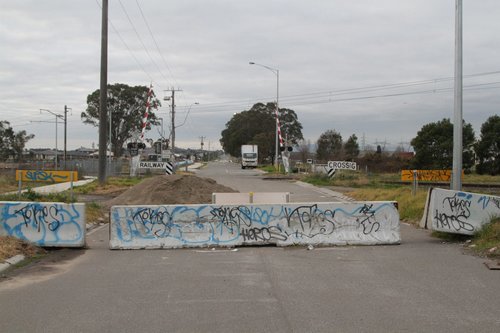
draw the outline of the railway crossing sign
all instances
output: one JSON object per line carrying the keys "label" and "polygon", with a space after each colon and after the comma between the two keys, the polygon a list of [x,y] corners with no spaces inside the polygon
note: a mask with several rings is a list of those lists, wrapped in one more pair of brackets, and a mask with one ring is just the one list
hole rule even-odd
{"label": "railway crossing sign", "polygon": [[328,176],[329,178],[333,178],[336,172],[336,169],[328,169],[327,174],[328,172]]}
{"label": "railway crossing sign", "polygon": [[357,169],[357,167],[356,162],[344,161],[328,161],[328,163],[327,165],[329,169],[335,169],[352,170],[356,171]]}
{"label": "railway crossing sign", "polygon": [[167,175],[171,175],[174,174],[174,167],[173,163],[169,162],[158,162],[144,161],[140,161],[139,164],[139,168],[160,169],[164,169]]}
{"label": "railway crossing sign", "polygon": [[169,162],[166,162],[165,170],[167,175],[171,175],[175,173],[174,171],[174,167],[173,163]]}
{"label": "railway crossing sign", "polygon": [[327,172],[329,178],[333,178],[336,172],[336,170],[357,170],[357,167],[356,162],[344,161],[328,161],[328,163],[326,167],[325,168]]}

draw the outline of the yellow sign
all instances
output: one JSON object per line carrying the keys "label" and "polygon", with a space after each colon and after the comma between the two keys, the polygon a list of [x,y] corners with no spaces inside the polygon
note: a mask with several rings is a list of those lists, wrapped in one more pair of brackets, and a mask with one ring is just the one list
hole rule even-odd
{"label": "yellow sign", "polygon": [[[416,172],[418,181],[440,181],[447,182],[451,181],[452,174],[452,170],[402,170],[401,175],[401,181],[414,181],[414,172]],[[463,177],[463,170],[462,172],[462,179]]]}
{"label": "yellow sign", "polygon": [[63,182],[78,181],[78,171],[60,171],[38,170],[16,170],[16,179],[18,182],[21,177],[21,181],[40,182],[53,182],[51,183],[59,182]]}

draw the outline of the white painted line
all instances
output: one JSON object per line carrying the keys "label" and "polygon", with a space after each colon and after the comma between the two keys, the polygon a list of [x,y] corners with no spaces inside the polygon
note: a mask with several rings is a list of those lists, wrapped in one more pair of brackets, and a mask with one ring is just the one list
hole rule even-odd
{"label": "white painted line", "polygon": [[210,250],[194,250],[194,252],[199,253],[213,253],[230,252],[237,252],[238,250],[239,249],[217,250],[214,249]]}
{"label": "white painted line", "polygon": [[202,303],[200,304],[206,303],[210,304],[217,303],[247,303],[251,302],[264,303],[274,303],[279,301],[275,298],[270,298],[248,299],[224,299],[220,298],[222,299],[197,299],[187,300],[167,301],[168,304],[195,304]]}

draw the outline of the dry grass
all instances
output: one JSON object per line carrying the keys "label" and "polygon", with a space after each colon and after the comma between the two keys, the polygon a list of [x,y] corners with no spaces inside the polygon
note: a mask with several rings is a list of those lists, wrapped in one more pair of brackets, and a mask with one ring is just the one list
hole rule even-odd
{"label": "dry grass", "polygon": [[416,224],[419,222],[422,217],[427,196],[427,191],[419,190],[414,197],[409,187],[397,187],[393,188],[369,188],[361,189],[346,193],[347,195],[356,199],[356,200],[375,201],[397,201],[401,220]]}
{"label": "dry grass", "polygon": [[0,175],[0,193],[5,193],[12,192],[18,190],[18,183],[16,182],[14,177],[4,176],[6,175]]}
{"label": "dry grass", "polygon": [[47,252],[45,250],[27,242],[18,239],[10,236],[0,236],[0,261],[3,261],[12,257],[16,255],[21,254],[29,258],[33,257]]}
{"label": "dry grass", "polygon": [[474,246],[473,248],[475,252],[481,255],[493,258],[500,258],[500,217],[498,218],[492,219],[491,223],[485,225],[474,237],[472,243]]}

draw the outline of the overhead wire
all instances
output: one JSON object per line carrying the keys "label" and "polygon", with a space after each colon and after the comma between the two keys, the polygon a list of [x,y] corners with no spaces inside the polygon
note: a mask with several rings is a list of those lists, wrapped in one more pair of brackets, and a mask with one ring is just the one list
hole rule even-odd
{"label": "overhead wire", "polygon": [[126,9],[121,0],[118,0],[119,3],[129,22],[133,29],[143,48],[146,53],[151,61],[155,66],[162,77],[168,84],[168,80],[169,81],[163,73],[158,65],[154,60],[136,28]]}
{"label": "overhead wire", "polygon": [[[146,75],[149,79],[149,81],[156,84],[155,80],[153,78],[139,61],[130,48],[123,38],[118,30],[114,25],[109,17],[108,16],[108,21],[112,28],[128,51],[139,67]],[[97,5],[102,9],[102,4],[97,0],[96,1]]]}
{"label": "overhead wire", "polygon": [[147,27],[151,37],[154,43],[159,55],[162,60],[164,65],[168,71],[174,82],[174,84],[177,84],[176,80],[169,66],[162,53],[150,26],[145,16],[141,6],[138,0],[136,0],[136,3],[138,7],[144,22]]}
{"label": "overhead wire", "polygon": [[[415,95],[441,93],[448,92],[453,90],[453,88],[447,87],[445,88],[436,88],[425,90],[420,90],[416,91],[374,95],[353,97],[349,98],[330,98],[334,95],[324,96],[316,96],[316,101],[307,101],[311,98],[306,98],[302,100],[290,101],[288,103],[290,107],[320,104],[349,101],[363,100],[381,98],[385,98],[402,96]],[[233,102],[221,103],[214,103],[210,105],[201,106],[194,112],[197,113],[213,109],[220,111],[224,109],[231,108],[227,111],[231,111],[238,107],[244,107],[247,105],[246,101],[231,101]],[[499,89],[500,87],[485,87],[497,84],[500,84],[500,80],[495,82],[482,83],[464,86],[464,90],[470,91],[471,90]],[[286,100],[286,96],[279,101]],[[337,95],[345,95],[341,93]]]}
{"label": "overhead wire", "polygon": [[[375,95],[353,97],[349,98],[334,98],[332,97],[339,96],[405,88],[445,82],[454,80],[453,76],[433,79],[367,86],[358,88],[352,88],[314,92],[282,96],[279,102],[295,106],[299,106],[339,102],[393,97],[411,95],[438,93],[446,92],[452,90],[452,88],[443,88],[417,91]],[[243,100],[238,100],[210,103],[204,103],[200,106],[192,113],[199,113],[205,111],[216,110],[220,112],[226,109],[233,111],[237,108],[247,109],[249,105],[249,99]],[[176,81],[168,64],[164,57],[162,52],[138,0],[136,1],[139,11],[165,67],[171,76],[175,84]],[[164,80],[168,83],[169,81],[154,60],[141,37],[121,0],[118,1],[136,35],[151,61],[155,66]],[[148,73],[134,54],[112,22],[108,19],[113,29],[141,69],[145,72],[151,82],[155,82],[155,86],[162,87],[152,79],[152,75]],[[463,89],[470,90],[497,89],[499,87],[483,87],[487,85],[497,84],[494,82],[475,85],[465,87]],[[463,78],[470,78],[491,75],[500,74],[500,70],[464,75]],[[276,97],[265,97],[258,100],[272,100]],[[98,0],[95,1],[101,6]]]}

